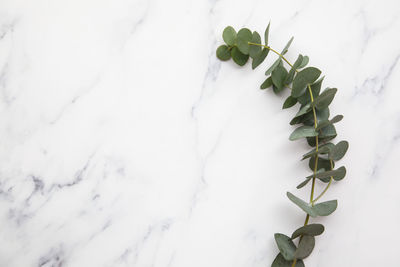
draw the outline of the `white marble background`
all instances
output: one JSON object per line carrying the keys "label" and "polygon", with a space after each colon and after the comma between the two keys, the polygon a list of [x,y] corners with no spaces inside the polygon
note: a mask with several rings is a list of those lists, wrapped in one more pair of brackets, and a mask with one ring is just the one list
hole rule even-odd
{"label": "white marble background", "polygon": [[241,69],[231,62],[221,63],[215,57],[215,50],[222,40],[221,33],[225,26],[246,27],[262,32],[271,19],[271,45],[280,50],[291,36],[296,36],[288,56],[293,61],[299,52],[310,56],[311,64],[322,69],[326,76],[325,85],[340,88],[330,113],[346,115],[337,126],[339,137],[350,141],[350,151],[342,162],[349,169],[346,179],[332,187],[324,199],[339,199],[339,209],[331,216],[315,220],[326,225],[326,232],[319,238],[313,255],[305,261],[307,266],[335,267],[340,266],[399,266],[400,184],[399,170],[400,104],[400,1],[353,1],[307,0],[296,1],[182,0],[0,0],[0,267],[51,266],[227,267],[269,267],[277,252],[272,233],[279,232],[289,234],[303,222],[304,214],[286,199],[285,192],[289,190],[303,196],[309,195],[309,187],[298,193],[295,187],[308,172],[305,162],[298,161],[307,148],[304,142],[289,142],[288,137],[293,128],[288,123],[296,110],[280,110],[284,98],[258,89],[267,65],[276,58],[271,54],[265,64],[253,72],[248,64]]}

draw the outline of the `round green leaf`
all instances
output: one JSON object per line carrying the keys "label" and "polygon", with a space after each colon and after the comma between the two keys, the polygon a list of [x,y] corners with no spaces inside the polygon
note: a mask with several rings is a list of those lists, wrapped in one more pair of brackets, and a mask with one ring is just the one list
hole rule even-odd
{"label": "round green leaf", "polygon": [[318,152],[317,152],[315,148],[303,155],[302,161],[303,160],[312,156],[314,156],[318,154],[327,154],[331,151],[330,150],[334,145],[332,143],[328,143],[319,147]]}
{"label": "round green leaf", "polygon": [[274,235],[276,243],[281,253],[285,260],[293,260],[294,258],[294,254],[296,250],[296,247],[291,239],[287,236],[283,234],[279,233],[275,233],[275,235]]}
{"label": "round green leaf", "polygon": [[292,94],[292,96],[297,98],[305,93],[307,85],[312,83],[317,80],[321,73],[322,72],[318,69],[314,67],[308,67],[299,72],[295,77],[293,81]]}
{"label": "round green leaf", "polygon": [[303,259],[309,256],[312,252],[314,248],[315,244],[315,237],[306,235],[301,238],[297,249],[295,253],[295,258],[302,259]]}
{"label": "round green leaf", "polygon": [[[325,159],[321,158],[319,158],[318,161],[317,170],[323,169],[328,170],[332,169],[331,168],[331,165],[330,160]],[[312,171],[314,170],[315,162],[315,156],[311,156],[309,162],[309,167]],[[332,166],[334,167],[334,162],[332,162]],[[315,139],[314,137],[313,139]]]}
{"label": "round green leaf", "polygon": [[335,88],[327,88],[315,99],[314,104],[316,108],[320,110],[328,107],[332,101],[337,91],[337,89]]}
{"label": "round green leaf", "polygon": [[[271,266],[272,267],[292,267],[292,265],[293,261],[289,261],[285,260],[285,259],[281,253],[279,253],[274,260]],[[304,262],[301,260],[297,260],[295,267],[305,267]]]}
{"label": "round green leaf", "polygon": [[[322,172],[320,172],[316,174],[315,173],[315,177],[319,179],[330,178],[332,177],[334,180],[338,181],[344,178],[346,174],[346,168],[343,166],[335,170],[330,170]],[[311,175],[306,178],[310,178],[314,176],[314,175]],[[328,179],[327,179],[328,181],[330,180]]]}
{"label": "round green leaf", "polygon": [[288,73],[286,69],[283,66],[279,65],[273,70],[271,76],[273,84],[276,86],[278,92],[282,91],[285,87],[285,81]]}
{"label": "round green leaf", "polygon": [[321,235],[324,231],[324,226],[321,224],[309,224],[302,227],[301,227],[294,231],[291,237],[291,239],[295,239],[296,238],[303,235],[312,236],[316,236]]}
{"label": "round green leaf", "polygon": [[228,46],[224,45],[222,45],[218,47],[216,51],[216,54],[219,59],[223,61],[229,60],[231,57],[231,52],[229,50]]}
{"label": "round green leaf", "polygon": [[[322,77],[320,78],[310,86],[313,94],[313,97],[314,99],[319,95],[323,80],[324,80],[324,77]],[[308,89],[306,92],[298,98],[298,101],[303,105],[311,102],[311,97]]]}
{"label": "round green leaf", "polygon": [[247,28],[243,28],[238,32],[237,37],[237,46],[242,53],[246,55],[248,55],[250,46],[247,42],[251,42],[253,36],[252,32],[248,29]]}
{"label": "round green leaf", "polygon": [[319,216],[327,216],[334,212],[336,210],[337,206],[337,200],[330,200],[332,201],[328,201],[316,204],[317,205],[313,206],[313,211]]}
{"label": "round green leaf", "polygon": [[231,55],[234,62],[240,66],[241,66],[245,65],[249,57],[249,56],[242,53],[241,53],[237,47],[233,47],[231,51]]}
{"label": "round green leaf", "polygon": [[[254,59],[254,58],[258,56],[262,49],[261,46],[254,45],[250,45],[249,49],[249,53],[250,57]],[[252,37],[251,42],[254,43],[261,44],[261,38],[258,32],[254,31]]]}
{"label": "round green leaf", "polygon": [[331,150],[329,154],[329,158],[333,160],[337,161],[343,158],[346,153],[348,149],[349,145],[347,141],[341,141],[335,145]]}
{"label": "round green leaf", "polygon": [[319,133],[315,131],[314,127],[310,126],[300,126],[293,131],[289,138],[289,140],[293,141],[296,140],[307,137],[317,136],[318,134]]}
{"label": "round green leaf", "polygon": [[227,45],[232,46],[235,44],[236,40],[236,36],[237,36],[236,32],[233,27],[229,26],[228,26],[224,29],[223,34],[223,39]]}

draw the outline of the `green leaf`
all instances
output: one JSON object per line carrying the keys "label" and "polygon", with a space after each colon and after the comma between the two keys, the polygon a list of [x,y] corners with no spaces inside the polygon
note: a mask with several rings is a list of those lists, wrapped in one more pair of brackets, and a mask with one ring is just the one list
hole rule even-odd
{"label": "green leaf", "polygon": [[270,75],[275,68],[282,62],[281,58],[278,58],[267,70],[265,73],[266,76]]}
{"label": "green leaf", "polygon": [[331,139],[335,137],[336,137],[337,133],[334,125],[332,124],[330,124],[326,126],[320,129],[319,128],[320,133],[319,137],[321,138],[325,138],[330,137]]}
{"label": "green leaf", "polygon": [[231,55],[234,62],[240,66],[241,66],[245,65],[249,57],[249,56],[242,53],[241,53],[237,47],[233,47],[231,51]]}
{"label": "green leaf", "polygon": [[[346,173],[346,168],[343,166],[335,170],[330,170],[322,172],[316,174],[315,177],[319,179],[328,178],[332,177],[333,179],[337,181],[341,180],[345,177]],[[314,176],[313,175],[311,175],[306,178],[310,178]]]}
{"label": "green leaf", "polygon": [[285,87],[284,82],[288,73],[286,69],[282,66],[279,65],[273,70],[271,75],[273,84],[276,86],[278,92],[282,91]]}
{"label": "green leaf", "polygon": [[291,237],[291,239],[294,239],[298,237],[303,235],[312,236],[316,236],[321,235],[324,231],[324,226],[321,224],[310,224],[303,226],[294,231]]}
{"label": "green leaf", "polygon": [[270,23],[269,23],[265,31],[264,35],[265,45],[268,45],[268,39],[269,33]]}
{"label": "green leaf", "polygon": [[313,211],[319,216],[327,216],[334,212],[336,210],[337,206],[337,200],[330,200],[332,201],[328,201],[316,204],[313,208]]}
{"label": "green leaf", "polygon": [[300,110],[296,113],[295,118],[298,117],[299,117],[311,111],[312,110],[311,105],[312,104],[308,104],[300,108]]}
{"label": "green leaf", "polygon": [[[331,170],[331,161],[326,159],[320,158],[318,160],[317,170],[321,170],[322,169],[327,170]],[[315,162],[315,156],[311,156],[309,162],[309,167],[312,171],[314,170]],[[334,162],[332,162],[332,168],[334,168]]]}
{"label": "green leaf", "polygon": [[297,99],[292,97],[293,96],[289,96],[285,101],[282,108],[285,109],[289,108],[293,106],[297,103]]}
{"label": "green leaf", "polygon": [[306,137],[317,136],[318,134],[319,133],[315,131],[314,127],[310,126],[301,126],[297,128],[296,128],[291,135],[290,134],[289,140],[293,141],[296,140]]}
{"label": "green leaf", "polygon": [[[323,76],[311,85],[310,85],[313,95],[314,100],[318,95],[319,95],[323,80],[324,80],[324,76]],[[298,101],[303,105],[304,105],[311,102],[311,97],[308,89],[306,92],[298,98]]]}
{"label": "green leaf", "polygon": [[271,87],[273,83],[272,84],[272,79],[273,78],[269,77],[261,84],[260,89],[265,89]]}
{"label": "green leaf", "polygon": [[343,115],[336,115],[333,119],[329,120],[323,120],[319,122],[317,127],[316,130],[318,130],[327,126],[328,125],[333,124],[339,122],[343,119]]}
{"label": "green leaf", "polygon": [[285,82],[286,84],[290,84],[293,80],[295,73],[297,69],[301,63],[303,59],[303,56],[300,54],[290,70]]}
{"label": "green leaf", "polygon": [[[281,253],[279,253],[274,260],[271,266],[272,267],[292,267],[292,265],[293,261],[288,261],[283,257]],[[293,267],[305,267],[304,262],[301,260],[297,260],[296,265]]]}
{"label": "green leaf", "polygon": [[285,55],[287,53],[290,46],[294,38],[295,37],[291,37],[291,38],[288,42],[284,48],[281,53],[281,55]]}
{"label": "green leaf", "polygon": [[331,143],[327,143],[327,144],[320,146],[318,151],[317,152],[315,148],[308,152],[309,153],[304,154],[302,160],[303,160],[312,156],[314,156],[318,154],[328,154],[330,151],[332,147],[334,147],[335,146]]}
{"label": "green leaf", "polygon": [[288,192],[287,193],[287,197],[295,204],[312,217],[315,217],[319,215],[313,210],[312,206],[307,203],[294,195],[292,193]]}
{"label": "green leaf", "polygon": [[315,244],[315,238],[312,236],[305,235],[300,239],[298,247],[295,253],[295,257],[299,259],[303,259],[309,256],[312,252],[314,248]]}
{"label": "green leaf", "polygon": [[307,56],[303,56],[303,58],[302,62],[299,67],[299,69],[303,68],[304,67],[308,64],[309,60],[309,57]]}
{"label": "green leaf", "polygon": [[223,39],[227,45],[232,46],[235,44],[236,40],[236,36],[237,36],[236,32],[233,27],[229,26],[228,26],[224,29],[223,34]]}
{"label": "green leaf", "polygon": [[348,149],[349,145],[347,141],[341,141],[335,145],[331,150],[329,154],[329,158],[333,160],[337,161],[343,158],[346,153]]}
{"label": "green leaf", "polygon": [[320,110],[328,107],[332,101],[337,91],[337,89],[335,88],[327,88],[315,99],[314,104],[315,107]]}
{"label": "green leaf", "polygon": [[265,48],[259,52],[253,59],[252,64],[252,69],[254,69],[260,65],[265,59],[267,56],[269,52],[269,49]]}
{"label": "green leaf", "polygon": [[242,53],[246,55],[248,55],[250,46],[248,43],[249,41],[250,43],[253,37],[253,36],[252,32],[249,29],[245,28],[241,28],[237,34],[237,46]]}
{"label": "green leaf", "polygon": [[293,81],[292,94],[292,96],[297,98],[305,93],[307,85],[312,83],[317,80],[321,73],[322,72],[318,69],[314,67],[308,67],[299,72],[295,77]]}
{"label": "green leaf", "polygon": [[337,200],[333,200],[316,204],[315,206],[312,206],[289,192],[287,192],[287,195],[290,200],[308,214],[312,217],[322,216],[326,216],[329,215],[335,211],[337,207]]}
{"label": "green leaf", "polygon": [[296,250],[296,247],[291,239],[287,236],[283,234],[279,233],[275,233],[274,237],[277,245],[281,253],[285,260],[292,260],[295,258],[293,257]]}
{"label": "green leaf", "polygon": [[306,179],[298,185],[297,184],[296,188],[299,189],[303,187],[308,184],[308,182],[312,179],[308,178]]}
{"label": "green leaf", "polygon": [[216,54],[219,59],[223,61],[229,60],[231,58],[231,54],[229,50],[228,46],[224,45],[222,45],[218,47],[216,51]]}
{"label": "green leaf", "polygon": [[[255,58],[260,53],[262,49],[261,46],[254,45],[250,45],[249,50],[249,54],[251,58]],[[254,43],[261,44],[261,38],[258,32],[254,31],[252,37],[251,42]]]}

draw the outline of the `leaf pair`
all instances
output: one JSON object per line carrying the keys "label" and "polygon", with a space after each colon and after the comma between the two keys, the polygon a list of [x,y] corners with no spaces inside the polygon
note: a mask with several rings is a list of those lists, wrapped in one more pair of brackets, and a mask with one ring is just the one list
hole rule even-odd
{"label": "leaf pair", "polygon": [[[315,244],[315,237],[311,235],[305,235],[301,236],[298,247],[293,243],[292,238],[280,233],[276,233],[274,236],[277,245],[281,255],[284,261],[280,260],[283,264],[286,261],[292,262],[295,259],[302,260],[309,256],[312,252],[314,248]],[[280,265],[275,265],[278,266]]]}
{"label": "leaf pair", "polygon": [[293,81],[292,91],[291,95],[296,98],[299,97],[304,94],[308,85],[313,83],[317,80],[321,73],[322,72],[318,69],[314,67],[308,67],[299,72],[295,77]]}
{"label": "leaf pair", "polygon": [[327,216],[334,212],[336,210],[337,206],[337,200],[333,200],[319,203],[314,206],[312,206],[289,192],[287,192],[287,197],[305,212],[312,217],[323,216]]}
{"label": "leaf pair", "polygon": [[[224,61],[228,60],[232,58],[234,62],[240,66],[245,65],[249,58],[248,51],[248,44],[244,40],[246,37],[246,40],[250,41],[253,35],[249,30],[245,28],[240,30],[237,34],[233,27],[229,26],[224,29],[222,36],[226,44],[227,45],[222,45],[217,48],[216,53],[217,56],[220,60]],[[244,47],[245,42],[247,45],[247,47]],[[240,48],[239,46],[240,43]]]}

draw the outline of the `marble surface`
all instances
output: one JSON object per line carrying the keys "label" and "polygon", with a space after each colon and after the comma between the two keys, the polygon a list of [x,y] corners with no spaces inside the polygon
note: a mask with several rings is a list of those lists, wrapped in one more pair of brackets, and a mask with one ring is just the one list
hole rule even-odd
{"label": "marble surface", "polygon": [[286,199],[287,190],[305,197],[311,188],[297,192],[295,187],[308,172],[305,162],[298,161],[307,148],[304,142],[289,142],[288,137],[293,128],[288,123],[296,110],[280,110],[284,98],[258,88],[264,77],[263,72],[275,58],[271,53],[266,63],[253,72],[248,64],[241,69],[232,63],[221,63],[215,57],[215,49],[222,42],[221,33],[225,26],[246,27],[262,32],[271,19],[270,44],[280,50],[291,36],[296,36],[287,57],[293,61],[298,53],[310,55],[311,63],[325,72],[325,85],[339,88],[331,113],[346,116],[337,126],[339,137],[335,140],[347,139],[351,149],[341,163],[348,167],[347,179],[332,186],[324,199],[339,199],[339,207],[332,216],[315,220],[326,225],[326,232],[318,238],[315,251],[305,262],[307,266],[399,266],[400,184],[398,173],[400,125],[399,87],[400,79],[400,4],[399,0],[385,1],[319,1],[157,0],[0,0],[0,204],[0,266],[12,267],[41,266],[234,267],[269,266],[277,251],[273,238],[275,232],[290,233],[304,221],[304,214]]}

